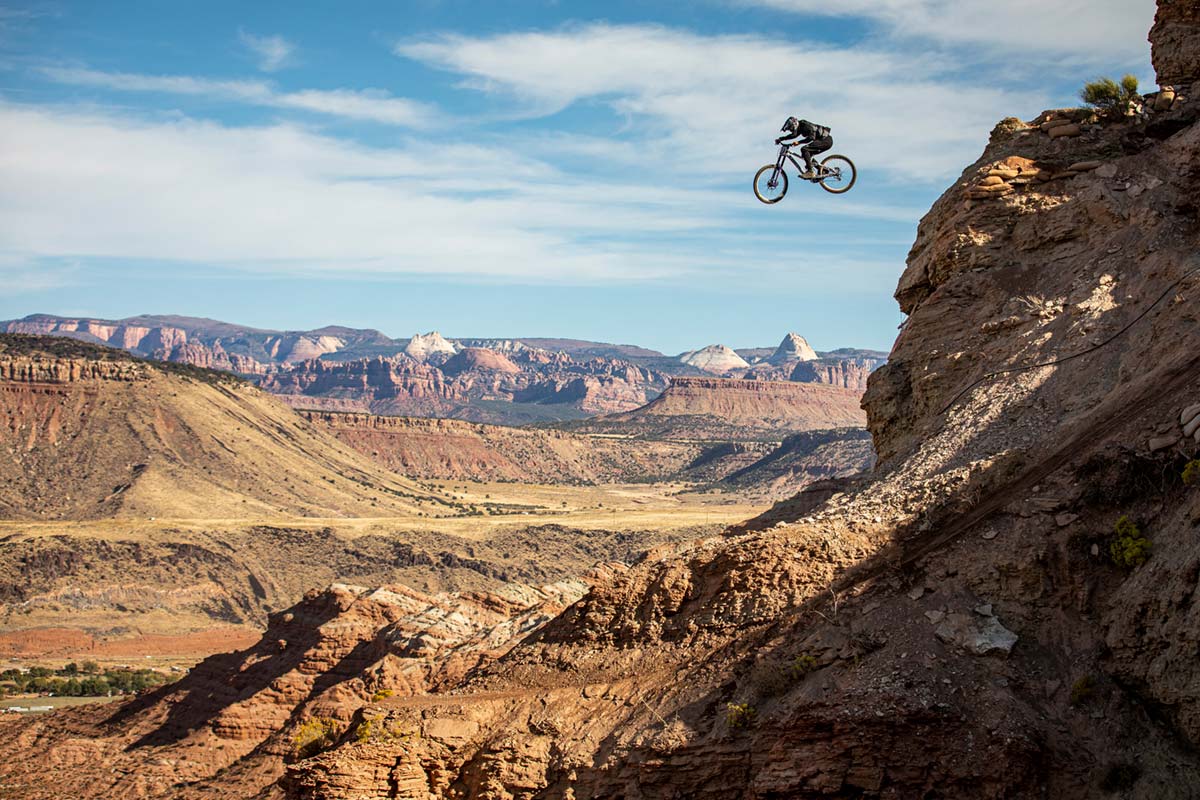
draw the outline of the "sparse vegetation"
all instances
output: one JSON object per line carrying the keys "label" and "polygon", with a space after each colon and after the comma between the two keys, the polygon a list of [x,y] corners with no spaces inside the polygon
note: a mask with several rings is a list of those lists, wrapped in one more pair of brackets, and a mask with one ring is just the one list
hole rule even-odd
{"label": "sparse vegetation", "polygon": [[394,695],[392,689],[381,689],[374,692],[371,697],[371,702],[378,702]]}
{"label": "sparse vegetation", "polygon": [[1182,479],[1185,485],[1192,486],[1200,484],[1200,459],[1194,459],[1186,464],[1182,472]]}
{"label": "sparse vegetation", "polygon": [[1111,118],[1123,117],[1135,102],[1140,100],[1137,77],[1126,73],[1119,83],[1108,77],[1104,77],[1085,83],[1079,94],[1084,103],[1094,108],[1100,116]]}
{"label": "sparse vegetation", "polygon": [[353,736],[354,741],[361,743],[379,741],[401,740],[411,738],[414,734],[403,730],[396,725],[388,725],[380,718],[365,719],[354,729]]}
{"label": "sparse vegetation", "polygon": [[293,751],[298,758],[307,758],[318,753],[332,745],[341,736],[341,728],[337,720],[331,718],[318,716],[309,718],[298,726],[292,739]]}
{"label": "sparse vegetation", "polygon": [[1096,686],[1094,678],[1090,675],[1084,675],[1075,681],[1071,688],[1070,697],[1070,704],[1074,707],[1079,707],[1087,703],[1093,696],[1095,692]]}
{"label": "sparse vegetation", "polygon": [[1151,542],[1141,532],[1137,525],[1127,516],[1121,516],[1115,526],[1115,535],[1109,547],[1110,556],[1114,564],[1123,569],[1132,569],[1145,563],[1149,557],[1151,548]]}
{"label": "sparse vegetation", "polygon": [[[93,661],[85,661],[81,667],[72,662],[58,670],[35,666],[23,672],[17,669],[10,669],[0,672],[0,684],[7,685],[14,695],[31,693],[59,697],[99,697],[130,694],[169,683],[173,680],[170,676],[150,669],[112,669],[100,674],[100,667]],[[5,691],[0,687],[0,696]]]}
{"label": "sparse vegetation", "polygon": [[789,667],[789,672],[792,679],[798,681],[816,669],[818,665],[818,661],[814,656],[807,654],[801,654],[794,659]]}
{"label": "sparse vegetation", "polygon": [[732,729],[741,729],[749,727],[754,721],[756,714],[756,709],[748,704],[740,704],[728,703],[726,719],[728,726]]}

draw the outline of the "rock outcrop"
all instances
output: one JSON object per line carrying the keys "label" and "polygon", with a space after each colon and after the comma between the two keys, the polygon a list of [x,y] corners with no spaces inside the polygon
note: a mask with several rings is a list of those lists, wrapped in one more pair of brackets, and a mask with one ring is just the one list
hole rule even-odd
{"label": "rock outcrop", "polygon": [[691,366],[706,372],[717,374],[725,374],[735,370],[748,368],[749,364],[731,348],[720,344],[713,344],[699,350],[686,352],[679,356],[679,361],[686,365]]}
{"label": "rock outcrop", "polygon": [[453,356],[459,349],[436,330],[424,335],[418,334],[414,335],[404,347],[404,353],[420,361],[426,361],[432,356],[436,355]]}
{"label": "rock outcrop", "polygon": [[795,361],[812,361],[817,359],[818,355],[804,338],[795,333],[788,333],[773,354],[769,357],[768,361],[773,364],[778,364]]}
{"label": "rock outcrop", "polygon": [[1160,85],[1178,87],[1187,91],[1192,84],[1200,82],[1200,8],[1191,0],[1160,0],[1153,28],[1150,35],[1152,58]]}
{"label": "rock outcrop", "polygon": [[864,420],[859,404],[860,392],[824,384],[759,381],[709,378],[676,377],[666,391],[652,402],[635,411],[595,418],[570,425],[572,430],[589,433],[618,434],[643,438],[702,441],[779,441],[787,433],[833,428],[861,426]]}
{"label": "rock outcrop", "polygon": [[572,418],[635,408],[651,400],[665,387],[667,380],[662,374],[620,360],[595,358],[580,362],[569,356],[527,348],[507,354],[482,348],[467,348],[440,364],[419,362],[407,356],[358,359],[343,362],[309,361],[278,370],[262,379],[260,386],[296,407],[340,411],[367,411],[378,414],[459,418],[479,422],[506,424]]}

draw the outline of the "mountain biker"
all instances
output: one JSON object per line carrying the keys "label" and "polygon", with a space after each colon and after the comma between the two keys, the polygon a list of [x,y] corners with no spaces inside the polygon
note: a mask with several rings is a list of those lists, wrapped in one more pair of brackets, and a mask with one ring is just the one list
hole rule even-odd
{"label": "mountain biker", "polygon": [[776,145],[783,143],[785,139],[797,139],[787,144],[802,144],[801,153],[806,165],[806,171],[799,176],[803,179],[814,180],[817,176],[817,171],[813,168],[812,156],[827,151],[832,148],[833,144],[830,128],[791,116],[786,120],[781,130],[785,135],[774,140]]}

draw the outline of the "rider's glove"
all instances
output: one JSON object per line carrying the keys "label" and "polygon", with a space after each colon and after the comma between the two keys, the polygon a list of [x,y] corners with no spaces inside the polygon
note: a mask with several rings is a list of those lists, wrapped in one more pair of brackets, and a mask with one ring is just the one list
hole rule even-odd
{"label": "rider's glove", "polygon": [[778,145],[782,143],[782,138],[778,138],[775,140],[775,144]]}

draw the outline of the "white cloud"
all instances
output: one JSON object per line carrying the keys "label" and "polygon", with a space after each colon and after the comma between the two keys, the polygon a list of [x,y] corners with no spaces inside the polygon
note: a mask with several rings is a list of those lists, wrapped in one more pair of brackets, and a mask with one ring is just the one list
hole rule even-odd
{"label": "white cloud", "polygon": [[843,48],[750,35],[706,36],[650,25],[618,26],[598,24],[552,32],[515,33],[484,37],[449,35],[397,43],[395,53],[463,76],[463,86],[510,98],[531,115],[549,115],[584,101],[605,103],[634,123],[629,129],[648,162],[727,177],[754,168],[772,156],[771,143],[783,118],[795,114],[832,126],[838,148],[878,175],[940,183],[978,155],[992,126],[1003,116],[1036,113],[1050,103],[1043,91],[1011,90],[946,73],[938,61],[922,53],[905,53],[864,46]]}
{"label": "white cloud", "polygon": [[277,90],[270,82],[254,80],[214,80],[189,76],[154,75],[97,71],[83,68],[43,67],[37,70],[44,77],[59,83],[129,92],[150,92],[209,97],[239,103],[328,115],[352,120],[373,122],[403,127],[427,127],[435,122],[436,112],[424,104],[404,98],[394,97],[382,90],[374,89],[304,90],[289,92]]}
{"label": "white cloud", "polygon": [[257,58],[259,69],[266,72],[274,72],[294,62],[296,49],[295,45],[279,35],[260,36],[249,33],[243,30],[239,30],[239,41]]}
{"label": "white cloud", "polygon": [[286,125],[238,129],[199,121],[147,122],[101,114],[0,105],[0,185],[22,190],[0,192],[0,253],[13,260],[102,258],[183,262],[282,272],[424,273],[541,281],[634,281],[736,267],[740,254],[717,258],[686,242],[686,233],[714,229],[717,220],[684,193],[647,197],[635,186],[589,185],[515,153],[471,144],[432,145],[416,142],[402,149],[365,148]]}
{"label": "white cloud", "polygon": [[977,45],[998,50],[1031,54],[1040,61],[1056,61],[1064,58],[1107,66],[1115,60],[1145,59],[1148,54],[1145,32],[1151,27],[1156,5],[1155,0],[835,0],[734,0],[744,5],[754,5],[808,15],[864,18],[880,23],[896,35],[959,45]]}

